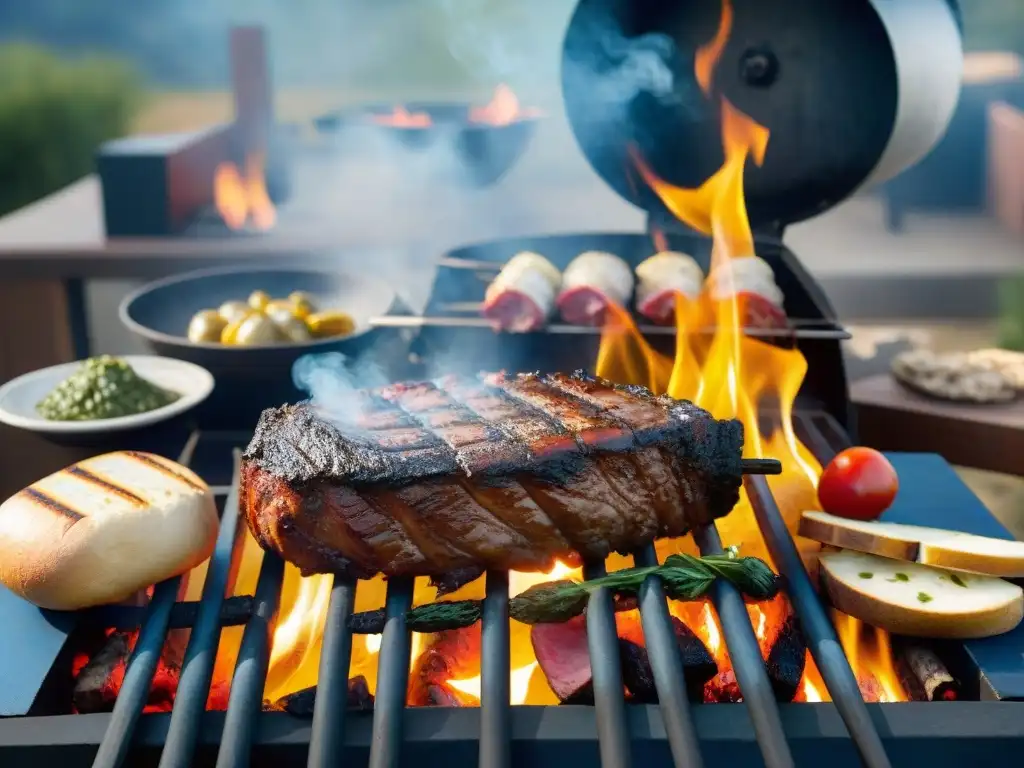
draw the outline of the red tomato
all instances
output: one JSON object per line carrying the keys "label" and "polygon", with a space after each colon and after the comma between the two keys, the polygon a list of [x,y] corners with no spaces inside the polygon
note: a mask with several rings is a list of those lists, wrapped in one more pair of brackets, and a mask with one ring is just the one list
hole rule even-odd
{"label": "red tomato", "polygon": [[896,471],[884,455],[873,449],[862,447],[853,447],[838,454],[823,471],[818,484],[818,498],[823,511],[844,518],[860,520],[875,520],[891,505],[898,491],[898,477]]}

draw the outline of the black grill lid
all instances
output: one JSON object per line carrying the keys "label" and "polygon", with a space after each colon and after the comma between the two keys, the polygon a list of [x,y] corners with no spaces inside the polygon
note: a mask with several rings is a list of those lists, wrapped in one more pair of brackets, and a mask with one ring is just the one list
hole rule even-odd
{"label": "black grill lid", "polygon": [[772,132],[764,162],[759,168],[748,158],[745,175],[745,195],[754,231],[779,232],[787,225],[813,216],[844,200],[871,176],[888,145],[898,118],[900,80],[897,60],[887,28],[869,0],[733,0],[732,32],[717,67],[710,99],[701,92],[694,74],[694,52],[714,38],[722,11],[722,0],[579,0],[564,41],[562,69],[563,96],[571,129],[592,167],[622,197],[660,218],[665,208],[636,172],[627,150],[631,142],[659,177],[678,186],[697,187],[723,164],[719,114],[721,95]]}

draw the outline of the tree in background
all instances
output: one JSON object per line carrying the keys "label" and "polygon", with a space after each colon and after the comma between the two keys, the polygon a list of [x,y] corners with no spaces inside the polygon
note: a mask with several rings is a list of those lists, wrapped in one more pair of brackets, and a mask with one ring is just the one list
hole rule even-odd
{"label": "tree in background", "polygon": [[0,180],[0,216],[53,192],[94,171],[94,150],[102,142],[125,134],[140,103],[141,89],[133,69],[123,62],[105,57],[87,57],[65,61],[43,48],[28,44],[0,45]]}

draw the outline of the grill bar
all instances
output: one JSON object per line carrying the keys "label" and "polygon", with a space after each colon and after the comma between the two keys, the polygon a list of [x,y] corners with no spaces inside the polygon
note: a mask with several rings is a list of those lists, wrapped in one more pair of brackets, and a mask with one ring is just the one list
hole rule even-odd
{"label": "grill bar", "polygon": [[812,654],[835,705],[847,726],[865,765],[869,768],[890,768],[891,764],[864,702],[855,677],[833,627],[819,600],[793,541],[787,529],[765,478],[746,478],[745,483],[754,513],[772,558],[778,565],[788,585],[788,592]]}
{"label": "grill bar", "polygon": [[238,483],[241,454],[237,449],[233,453],[233,476],[232,489],[226,500],[214,551],[209,564],[195,623],[192,629],[176,692],[165,746],[159,764],[160,768],[189,768],[192,764],[201,725],[201,719],[206,707],[221,630],[220,612],[225,598],[239,515]]}
{"label": "grill bar", "polygon": [[[639,604],[644,640],[653,674],[662,716],[674,763],[677,768],[703,768],[704,764],[686,690],[684,684],[684,673],[677,643],[661,581],[657,576],[651,576],[646,579],[639,592]],[[653,544],[634,554],[634,563],[640,567],[651,567],[659,565]]]}
{"label": "grill bar", "polygon": [[508,574],[503,572],[488,572],[486,578],[486,595],[483,608],[481,632],[481,691],[480,708],[481,727],[479,768],[511,768],[510,709],[510,668],[509,589]]}
{"label": "grill bar", "polygon": [[[371,318],[368,323],[373,328],[445,328],[494,330],[491,321],[483,317],[453,316],[407,316],[390,315]],[[851,338],[850,331],[823,320],[824,327],[811,328],[801,327],[778,329],[754,327],[744,327],[744,334],[758,338],[786,338],[844,340]],[[545,326],[540,333],[580,336],[596,336],[602,334],[601,326],[583,326],[560,323],[553,323]],[[677,330],[672,326],[639,325],[636,329],[645,336],[676,336]],[[717,331],[715,327],[698,329],[700,333],[711,335]]]}
{"label": "grill bar", "polygon": [[269,646],[271,627],[279,607],[284,571],[284,562],[276,555],[265,553],[257,583],[252,616],[245,628],[232,680],[220,749],[216,764],[217,768],[240,768],[250,765],[253,739],[256,722],[261,711],[262,698],[269,662]]}
{"label": "grill bar", "polygon": [[[759,645],[742,596],[732,585],[717,579],[712,588],[712,599],[721,624],[725,641],[744,703],[752,721],[755,734],[767,768],[795,768],[795,763],[783,728],[775,695],[766,671]],[[712,524],[695,530],[693,535],[702,555],[718,555],[723,553],[722,543],[716,527]]]}
{"label": "grill bar", "polygon": [[351,660],[352,634],[348,626],[349,617],[353,614],[356,592],[356,583],[335,575],[323,637],[307,766],[311,768],[325,768],[342,765],[345,734],[345,719],[348,706],[348,679]]}
{"label": "grill bar", "polygon": [[378,659],[377,685],[368,768],[398,768],[403,734],[402,722],[406,703],[411,649],[411,637],[406,625],[406,613],[411,609],[414,581],[410,578],[398,578],[388,581],[385,609],[386,617]]}
{"label": "grill bar", "polygon": [[118,694],[108,727],[93,763],[93,768],[118,768],[123,762],[129,750],[135,726],[146,704],[167,634],[171,611],[179,592],[181,580],[180,575],[157,585],[148,607],[146,617],[127,667],[122,686]]}
{"label": "grill bar", "polygon": [[[130,747],[135,727],[147,701],[168,630],[172,610],[177,598],[182,580],[179,576],[156,585],[152,598],[145,612],[138,637],[127,667],[108,725],[93,762],[94,768],[118,768],[124,761]],[[194,431],[189,437],[178,457],[178,463],[189,466],[202,433]]]}
{"label": "grill bar", "polygon": [[[590,593],[585,617],[591,666],[595,711],[602,768],[631,768],[630,740],[627,726],[619,645],[612,596],[605,587],[599,587]],[[584,565],[584,577],[589,580],[602,577],[607,573],[602,563]]]}

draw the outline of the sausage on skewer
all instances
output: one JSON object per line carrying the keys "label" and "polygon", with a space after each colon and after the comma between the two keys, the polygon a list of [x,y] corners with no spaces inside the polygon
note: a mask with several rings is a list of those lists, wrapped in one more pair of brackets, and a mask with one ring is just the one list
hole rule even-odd
{"label": "sausage on skewer", "polygon": [[628,305],[633,293],[634,279],[632,271],[627,263],[619,257],[605,252],[590,251],[579,254],[568,266],[563,274],[562,287],[557,302],[562,318],[568,323],[573,325],[600,326],[605,320],[608,307],[613,304],[624,307]]}
{"label": "sausage on skewer", "polygon": [[541,255],[531,252],[522,252],[511,258],[488,287],[481,312],[483,316],[491,321],[496,330],[512,332],[530,332],[543,327],[555,306],[555,301],[563,276],[553,264]]}
{"label": "sausage on skewer", "polygon": [[637,311],[656,325],[671,325],[675,317],[677,296],[682,296],[684,301],[695,301],[699,296],[705,277],[703,271],[694,259],[687,254],[671,251],[662,251],[647,259],[637,266],[635,271],[637,280],[635,302]]}

